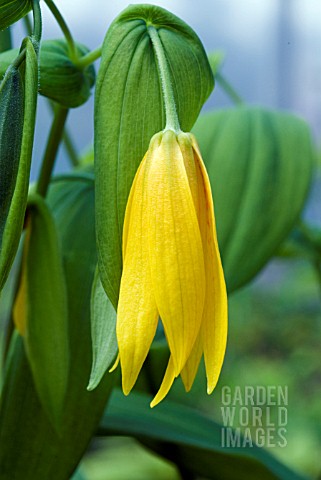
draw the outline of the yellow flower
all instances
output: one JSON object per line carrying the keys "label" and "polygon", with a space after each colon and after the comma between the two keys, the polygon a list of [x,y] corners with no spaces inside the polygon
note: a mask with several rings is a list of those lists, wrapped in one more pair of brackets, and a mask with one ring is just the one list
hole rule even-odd
{"label": "yellow flower", "polygon": [[180,374],[187,391],[191,388],[203,353],[206,367],[208,393],[212,392],[217,382],[225,354],[227,331],[227,298],[224,278],[217,241],[210,183],[194,136],[189,133],[175,133],[171,129],[155,134],[136,174],[131,190],[126,210],[123,234],[123,256],[124,262],[117,316],[117,335],[122,373],[123,393],[128,394],[134,385],[155,335],[159,317],[162,321],[170,352],[170,359],[161,387],[150,406],[154,406],[166,396],[175,378]]}

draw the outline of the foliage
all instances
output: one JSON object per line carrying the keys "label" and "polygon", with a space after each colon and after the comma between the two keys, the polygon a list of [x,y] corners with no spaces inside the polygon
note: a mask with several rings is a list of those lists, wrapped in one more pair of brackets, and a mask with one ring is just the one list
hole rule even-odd
{"label": "foliage", "polygon": [[[41,41],[42,28],[40,0],[0,2],[0,44],[0,290],[0,480],[83,479],[95,480],[89,465],[96,445],[113,478],[134,478],[125,459],[134,452],[137,469],[153,470],[153,478],[184,478],[294,480],[304,478],[260,446],[224,448],[221,439],[222,421],[218,398],[222,383],[216,389],[211,401],[202,395],[203,371],[197,376],[193,392],[188,398],[177,381],[168,399],[151,411],[148,403],[158,389],[170,356],[161,324],[134,392],[126,399],[121,392],[118,372],[104,372],[117,358],[116,313],[122,269],[122,236],[125,211],[133,179],[153,135],[168,126],[168,85],[178,121],[185,132],[192,129],[199,142],[212,187],[219,243],[229,295],[231,331],[227,357],[221,378],[226,386],[288,383],[297,406],[292,410],[296,420],[289,424],[289,450],[276,450],[277,457],[309,474],[317,474],[316,457],[308,446],[319,441],[320,410],[316,388],[320,374],[317,335],[320,331],[321,232],[317,227],[305,224],[302,218],[317,172],[315,162],[317,154],[308,125],[294,115],[245,105],[221,73],[222,52],[213,52],[208,58],[196,33],[184,21],[156,5],[136,5],[128,7],[111,24],[102,46],[93,51],[75,41],[64,19],[52,0],[44,0],[62,30],[64,39]],[[93,92],[95,97],[94,146],[83,159],[74,151],[66,125],[68,111],[85,103]],[[29,186],[38,93],[46,97],[53,107],[53,118],[37,183]],[[233,108],[199,114],[214,86],[214,78],[236,104]],[[60,143],[67,145],[73,170],[54,179],[52,173]],[[10,26],[23,17],[28,33],[18,50],[11,43]],[[78,469],[88,445],[95,435],[100,438]],[[278,269],[262,273],[263,268],[278,255]],[[163,54],[161,59],[152,38],[156,30]],[[102,57],[96,81],[94,61]],[[168,66],[169,77],[164,79],[161,62]],[[113,468],[110,461],[114,447],[118,453]],[[31,32],[27,15],[32,8],[33,24]],[[115,435],[129,437],[138,441],[114,439]],[[142,446],[163,459],[144,453]],[[260,272],[259,283],[250,284]]]}

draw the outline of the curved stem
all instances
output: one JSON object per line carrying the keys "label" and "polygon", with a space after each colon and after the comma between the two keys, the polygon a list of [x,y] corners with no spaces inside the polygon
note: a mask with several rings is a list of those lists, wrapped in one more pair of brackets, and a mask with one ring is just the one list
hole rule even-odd
{"label": "curved stem", "polygon": [[78,67],[83,68],[84,68],[90,65],[94,62],[99,58],[101,57],[102,51],[102,46],[101,46],[96,49],[90,52],[82,57],[79,58],[75,63]]}
{"label": "curved stem", "polygon": [[37,43],[40,43],[42,32],[42,22],[40,5],[39,0],[33,0],[33,17],[34,21],[33,28],[33,33],[32,35],[34,39],[35,39]]}
{"label": "curved stem", "polygon": [[[33,0],[33,12],[34,22],[33,26],[32,37],[35,41],[33,44],[36,51],[38,52],[42,33],[42,22],[41,11],[40,7],[39,0]],[[25,61],[26,55],[26,50],[24,47],[19,54],[11,64],[11,68],[19,68],[21,64]],[[10,67],[6,70],[9,71]]]}
{"label": "curved stem", "polygon": [[55,113],[54,118],[51,129],[49,135],[47,144],[36,188],[36,192],[44,197],[46,196],[47,191],[50,181],[54,165],[58,150],[62,137],[64,129],[65,124],[69,110],[61,106],[57,106]]}
{"label": "curved stem", "polygon": [[69,28],[60,12],[57,7],[53,1],[54,0],[44,0],[51,12],[55,18],[64,35],[67,42],[68,43],[69,53],[72,60],[77,61],[78,57],[76,46],[72,35],[69,29]]}
{"label": "curved stem", "polygon": [[156,28],[152,26],[148,26],[148,30],[155,52],[158,64],[161,79],[163,95],[164,102],[165,106],[166,124],[165,129],[171,129],[177,133],[181,131],[176,109],[175,99],[172,85],[172,81],[168,64],[161,41]]}
{"label": "curved stem", "polygon": [[235,104],[241,106],[239,105],[244,105],[244,101],[242,99],[239,95],[227,80],[218,72],[217,72],[215,76],[215,78],[219,84],[225,92],[230,98],[233,102]]}

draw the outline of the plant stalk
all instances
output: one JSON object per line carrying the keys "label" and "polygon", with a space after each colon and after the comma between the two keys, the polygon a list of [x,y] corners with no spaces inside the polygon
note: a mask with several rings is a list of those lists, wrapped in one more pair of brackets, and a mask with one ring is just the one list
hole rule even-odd
{"label": "plant stalk", "polygon": [[53,121],[49,135],[47,144],[36,188],[36,192],[44,197],[45,197],[48,189],[51,177],[57,154],[62,137],[66,120],[68,113],[68,109],[58,105],[55,112]]}
{"label": "plant stalk", "polygon": [[41,39],[42,31],[42,21],[40,5],[39,0],[33,0],[33,22],[34,20],[32,37],[35,39],[38,44],[38,50],[39,48],[39,44]]}
{"label": "plant stalk", "polygon": [[90,65],[94,62],[101,57],[102,51],[102,45],[94,50],[79,58],[75,63],[79,68],[85,68]]}
{"label": "plant stalk", "polygon": [[64,35],[68,45],[70,58],[76,63],[78,59],[78,55],[76,45],[70,30],[62,15],[57,7],[53,1],[54,0],[44,0],[57,22]]}
{"label": "plant stalk", "polygon": [[158,64],[162,87],[164,104],[165,106],[166,123],[165,130],[168,129],[172,130],[177,133],[181,131],[177,113],[175,99],[173,89],[171,76],[169,67],[164,51],[161,41],[156,28],[152,26],[148,26],[148,30],[153,46],[156,56]]}

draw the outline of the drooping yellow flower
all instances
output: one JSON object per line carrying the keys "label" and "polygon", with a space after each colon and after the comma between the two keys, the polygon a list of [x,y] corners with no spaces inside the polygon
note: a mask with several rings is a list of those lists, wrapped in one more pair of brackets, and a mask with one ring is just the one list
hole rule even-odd
{"label": "drooping yellow flower", "polygon": [[170,351],[170,359],[161,387],[150,406],[154,406],[166,396],[175,378],[180,374],[187,391],[191,388],[203,353],[204,355],[208,389],[208,394],[212,392],[218,380],[225,353],[227,330],[227,300],[225,284],[217,240],[210,183],[194,136],[189,133],[176,133],[169,129],[154,136],[136,174],[127,204],[123,233],[123,270],[117,316],[117,335],[122,373],[123,393],[128,394],[134,385],[152,343],[160,316]]}

